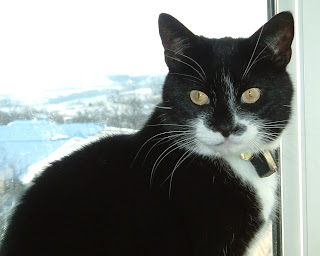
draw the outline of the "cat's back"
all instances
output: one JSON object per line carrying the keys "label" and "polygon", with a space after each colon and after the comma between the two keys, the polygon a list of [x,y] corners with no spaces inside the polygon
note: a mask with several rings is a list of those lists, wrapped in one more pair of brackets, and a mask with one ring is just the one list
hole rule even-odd
{"label": "cat's back", "polygon": [[[104,138],[89,144],[66,157],[53,163],[47,168],[43,172],[40,176],[35,179],[31,187],[26,195],[30,195],[33,199],[37,197],[42,198],[48,198],[49,195],[56,197],[62,196],[61,201],[68,196],[75,198],[81,196],[82,203],[92,193],[96,196],[89,200],[94,200],[99,194],[103,195],[108,188],[114,190],[121,187],[123,184],[128,183],[135,184],[128,181],[136,176],[136,172],[130,168],[130,159],[132,159],[132,153],[136,150],[133,143],[136,139],[135,135],[122,135]],[[101,193],[97,193],[100,189]],[[42,193],[38,192],[39,189]]]}
{"label": "cat's back", "polygon": [[[139,245],[139,241],[150,240],[150,247],[158,236],[151,234],[150,227],[156,223],[157,228],[161,234],[161,228],[168,223],[166,208],[159,201],[155,206],[150,198],[149,186],[143,172],[130,167],[133,158],[137,151],[137,135],[123,135],[103,139],[91,144],[63,159],[54,163],[43,172],[26,192],[12,217],[12,222],[5,239],[6,249],[2,247],[1,256],[26,255],[51,255],[97,255],[109,253],[113,255],[137,255],[141,253],[147,253],[149,247],[144,244]],[[120,248],[116,246],[119,240],[126,241],[126,246]],[[19,244],[19,249],[10,243]],[[6,248],[10,248],[8,252]]]}

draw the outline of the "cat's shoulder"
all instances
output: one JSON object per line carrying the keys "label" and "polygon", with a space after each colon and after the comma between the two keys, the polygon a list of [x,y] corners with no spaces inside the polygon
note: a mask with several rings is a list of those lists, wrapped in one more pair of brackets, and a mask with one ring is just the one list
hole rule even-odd
{"label": "cat's shoulder", "polygon": [[77,189],[81,190],[81,186],[94,189],[94,187],[104,184],[124,181],[125,177],[124,173],[128,171],[128,162],[131,155],[132,146],[135,139],[135,135],[118,135],[101,138],[97,141],[91,142],[77,150],[66,156],[49,164],[38,177],[35,178],[32,183],[31,189],[41,188],[43,190],[47,190],[54,189],[54,191],[63,191],[72,189]]}

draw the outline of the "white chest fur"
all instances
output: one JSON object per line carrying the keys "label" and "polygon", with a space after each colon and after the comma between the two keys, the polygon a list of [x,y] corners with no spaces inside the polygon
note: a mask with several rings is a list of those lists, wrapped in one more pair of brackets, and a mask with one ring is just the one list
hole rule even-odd
{"label": "white chest fur", "polygon": [[251,186],[254,190],[261,206],[261,217],[265,220],[266,224],[270,220],[271,214],[275,206],[277,200],[276,195],[276,191],[278,183],[278,175],[274,174],[268,177],[262,178],[258,175],[253,165],[248,161],[243,160],[239,157],[232,156],[222,157],[227,161],[234,171],[236,176],[238,176],[244,184]]}
{"label": "white chest fur", "polygon": [[254,167],[250,161],[246,161],[234,156],[224,157],[224,158],[230,165],[234,171],[236,176],[238,176],[244,184],[251,186],[254,190],[259,201],[261,208],[261,217],[264,219],[265,223],[260,229],[253,240],[248,246],[246,253],[246,256],[250,256],[254,255],[254,250],[256,242],[261,238],[267,229],[270,223],[272,213],[275,208],[275,205],[277,201],[276,191],[278,184],[279,177],[277,173],[274,174],[268,177],[262,178],[258,175]]}

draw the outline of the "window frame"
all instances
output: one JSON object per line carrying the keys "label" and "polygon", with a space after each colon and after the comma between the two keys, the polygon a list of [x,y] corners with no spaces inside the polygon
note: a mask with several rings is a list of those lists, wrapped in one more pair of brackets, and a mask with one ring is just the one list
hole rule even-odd
{"label": "window frame", "polygon": [[281,206],[279,222],[281,223],[281,232],[280,236],[279,251],[274,255],[293,256],[299,256],[308,255],[308,250],[307,246],[308,242],[307,215],[307,193],[306,170],[306,157],[305,153],[306,149],[305,116],[305,98],[304,75],[304,67],[302,13],[302,0],[268,0],[268,9],[270,8],[270,15],[278,13],[282,11],[289,11],[293,14],[295,21],[295,36],[292,47],[292,59],[287,69],[292,79],[295,86],[295,93],[293,101],[293,108],[292,119],[287,131],[284,135],[280,147],[280,158],[281,180],[280,190],[281,192]]}

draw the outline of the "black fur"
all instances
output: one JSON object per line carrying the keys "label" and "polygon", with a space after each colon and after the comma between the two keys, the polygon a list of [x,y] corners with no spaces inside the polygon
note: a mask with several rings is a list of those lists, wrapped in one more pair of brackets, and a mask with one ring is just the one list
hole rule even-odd
{"label": "black fur", "polygon": [[[281,37],[276,45],[281,51],[264,51],[262,56],[267,56],[254,65],[246,77],[242,77],[251,57],[261,30],[248,39],[211,39],[195,36],[173,17],[165,14],[160,15],[159,26],[169,70],[163,89],[163,102],[155,111],[143,129],[136,134],[108,137],[92,144],[52,164],[34,182],[22,198],[13,216],[0,250],[0,256],[20,256],[24,255],[41,256],[122,255],[182,256],[194,255],[205,256],[222,255],[227,249],[227,255],[244,255],[248,245],[264,222],[260,216],[259,201],[252,187],[245,185],[237,178],[228,174],[230,167],[220,158],[204,157],[195,153],[183,162],[171,177],[170,175],[179,160],[186,152],[184,148],[177,149],[164,158],[156,169],[151,185],[150,178],[153,167],[158,157],[176,142],[172,140],[165,140],[153,146],[169,132],[179,130],[179,126],[167,125],[163,124],[184,125],[201,114],[207,114],[207,125],[213,130],[230,132],[232,121],[228,114],[228,107],[223,100],[225,92],[221,83],[222,72],[228,72],[237,88],[236,99],[243,113],[253,113],[263,121],[289,120],[292,85],[285,68],[290,59],[293,33],[293,23],[291,13],[282,13],[266,24],[260,38],[262,43],[258,45],[255,57],[273,37]],[[255,105],[241,103],[241,93],[258,83],[263,96]],[[180,73],[199,76],[195,70],[171,57],[193,65],[201,73],[200,69],[185,56],[189,56],[200,64],[207,76],[202,86],[190,77],[185,77],[172,73]],[[190,101],[189,92],[195,89],[203,91],[213,100],[208,105],[198,106]],[[275,132],[280,133],[283,128],[276,128]],[[286,41],[280,31],[285,31]],[[154,140],[146,141],[154,136]]]}

